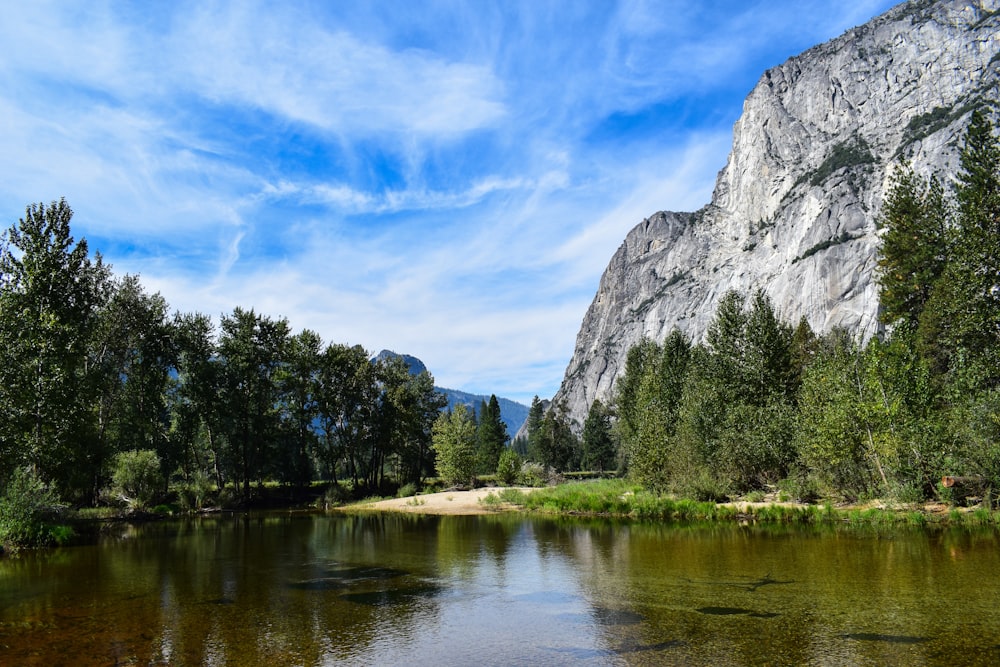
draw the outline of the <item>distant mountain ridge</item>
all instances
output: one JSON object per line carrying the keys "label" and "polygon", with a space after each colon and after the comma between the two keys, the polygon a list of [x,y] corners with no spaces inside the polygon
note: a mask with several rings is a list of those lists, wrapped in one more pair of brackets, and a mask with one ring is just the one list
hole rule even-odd
{"label": "distant mountain ridge", "polygon": [[[501,412],[501,419],[506,425],[508,433],[512,439],[527,419],[530,408],[513,400],[497,396]],[[435,390],[444,395],[448,402],[446,406],[449,410],[460,404],[464,405],[478,414],[481,402],[489,402],[491,395],[480,395],[458,390],[435,386]],[[420,359],[410,355],[397,353],[389,350],[383,350],[374,357],[373,361],[394,358],[402,359],[407,366],[411,374],[416,375],[428,370],[426,366]]]}
{"label": "distant mountain ridge", "polygon": [[[508,435],[513,439],[522,425],[526,422],[530,408],[522,404],[506,398],[497,397],[501,412],[501,419],[506,424]],[[465,405],[478,414],[480,405],[484,401],[488,403],[491,396],[472,394],[464,391],[435,387],[439,391],[445,395],[448,400],[448,410],[459,404]]]}

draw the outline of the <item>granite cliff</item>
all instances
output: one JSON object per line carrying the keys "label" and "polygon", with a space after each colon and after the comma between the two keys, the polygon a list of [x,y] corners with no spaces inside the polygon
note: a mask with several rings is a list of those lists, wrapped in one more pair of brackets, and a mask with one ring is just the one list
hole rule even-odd
{"label": "granite cliff", "polygon": [[719,172],[711,202],[695,213],[659,212],[640,222],[628,235],[610,261],[578,333],[574,353],[554,401],[564,401],[578,429],[593,399],[610,400],[629,348],[645,336],[661,341],[675,326],[700,341],[723,293],[734,289],[747,293],[762,287],[782,317],[793,324],[804,316],[816,332],[842,326],[865,340],[877,331],[877,289],[873,274],[879,240],[875,220],[894,165],[902,155],[910,159],[918,173],[955,172],[958,146],[972,110],[1000,99],[1000,0],[909,1],[825,44],[813,48],[766,72],[746,99],[726,166]]}

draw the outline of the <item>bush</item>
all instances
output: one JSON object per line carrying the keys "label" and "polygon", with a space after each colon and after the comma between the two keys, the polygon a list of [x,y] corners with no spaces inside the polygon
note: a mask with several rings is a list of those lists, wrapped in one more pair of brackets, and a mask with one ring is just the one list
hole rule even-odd
{"label": "bush", "polygon": [[197,469],[190,477],[190,479],[180,484],[178,488],[178,494],[179,502],[182,508],[189,511],[197,511],[203,509],[206,503],[210,499],[214,489],[214,484],[208,474]]}
{"label": "bush", "polygon": [[342,505],[348,501],[351,497],[350,489],[339,484],[330,484],[321,496],[316,500],[315,505],[318,509],[328,510],[328,509]]}
{"label": "bush", "polygon": [[537,487],[544,486],[548,483],[548,476],[546,468],[541,464],[533,462],[524,462],[521,466],[518,476],[518,481],[525,486]]}
{"label": "bush", "polygon": [[416,495],[419,489],[416,484],[412,482],[408,482],[398,489],[397,493],[397,497],[402,498],[413,496],[417,496]]}
{"label": "bush", "polygon": [[502,484],[506,486],[510,486],[514,484],[521,469],[521,463],[519,455],[512,448],[505,448],[499,458],[496,474],[497,480]]}
{"label": "bush", "polygon": [[72,535],[72,529],[57,522],[65,510],[56,493],[32,471],[18,468],[13,472],[0,499],[0,542],[7,550],[47,546],[65,543]]}
{"label": "bush", "polygon": [[815,480],[810,477],[806,471],[802,470],[794,470],[786,479],[779,481],[778,486],[781,494],[797,502],[806,503],[814,503],[818,501],[821,496]]}
{"label": "bush", "polygon": [[163,487],[163,479],[160,469],[160,462],[155,450],[135,450],[119,453],[114,459],[112,465],[112,492],[134,509],[147,507]]}

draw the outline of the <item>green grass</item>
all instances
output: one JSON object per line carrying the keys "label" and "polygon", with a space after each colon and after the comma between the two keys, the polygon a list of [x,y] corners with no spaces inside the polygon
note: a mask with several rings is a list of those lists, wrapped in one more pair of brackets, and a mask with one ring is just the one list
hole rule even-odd
{"label": "green grass", "polygon": [[491,493],[482,501],[484,505],[497,508],[511,504],[531,512],[571,515],[607,516],[669,522],[693,522],[697,521],[744,522],[767,524],[812,524],[845,525],[878,529],[896,527],[924,527],[934,525],[961,527],[1000,527],[1000,512],[981,507],[966,513],[954,508],[946,516],[936,516],[917,510],[906,511],[877,508],[836,509],[829,501],[819,505],[793,505],[773,504],[749,506],[679,498],[651,493],[637,485],[620,479],[568,483],[534,490],[528,493],[515,489],[505,489],[498,494]]}

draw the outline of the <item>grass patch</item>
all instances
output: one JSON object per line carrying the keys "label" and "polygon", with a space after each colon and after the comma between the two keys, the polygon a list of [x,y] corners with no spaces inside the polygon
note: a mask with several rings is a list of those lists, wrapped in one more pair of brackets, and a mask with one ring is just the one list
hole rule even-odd
{"label": "grass patch", "polygon": [[973,528],[984,527],[1000,528],[1000,512],[983,507],[967,512],[954,509],[946,515],[938,516],[923,511],[880,508],[836,508],[831,503],[790,505],[775,503],[756,505],[747,505],[680,498],[652,493],[626,480],[614,479],[569,483],[525,493],[517,489],[504,489],[499,494],[491,493],[480,501],[484,506],[499,508],[512,505],[528,511],[551,514],[605,516],[667,522],[748,522],[758,524],[843,525],[872,528],[949,526]]}
{"label": "grass patch", "polygon": [[520,493],[520,498],[511,493],[511,502],[530,510],[561,513],[601,515],[628,515],[631,507],[629,495],[638,491],[638,486],[629,484],[621,480],[597,480],[591,481],[572,483],[538,489],[529,494]]}

